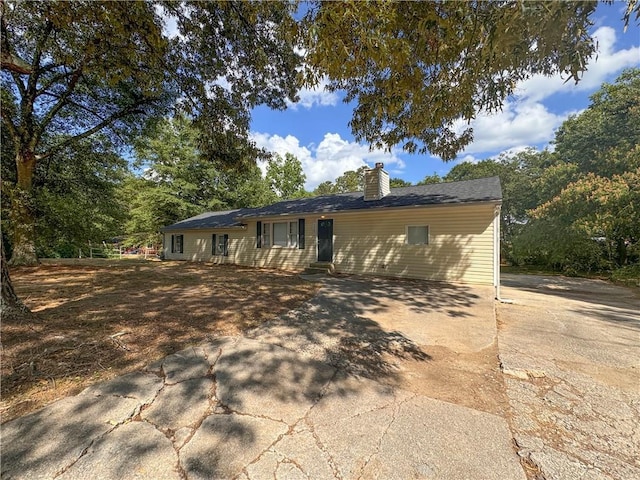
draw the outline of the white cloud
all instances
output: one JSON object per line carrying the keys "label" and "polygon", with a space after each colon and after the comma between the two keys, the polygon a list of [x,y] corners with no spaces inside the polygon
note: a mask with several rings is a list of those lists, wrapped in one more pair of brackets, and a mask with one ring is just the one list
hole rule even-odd
{"label": "white cloud", "polygon": [[473,155],[469,154],[468,154],[464,156],[464,157],[456,159],[456,164],[463,163],[471,163],[475,164],[482,160],[478,158]]}
{"label": "white cloud", "polygon": [[[307,179],[304,187],[308,190],[312,190],[320,183],[326,181],[333,181],[346,171],[355,170],[364,165],[372,166],[378,162],[384,163],[386,167],[393,166],[393,172],[401,172],[405,166],[404,162],[397,156],[397,151],[387,152],[380,150],[370,151],[367,146],[345,140],[337,133],[327,133],[318,145],[301,146],[298,138],[291,135],[284,137],[262,133],[253,133],[252,137],[258,146],[283,156],[287,153],[295,155],[300,161]],[[267,168],[264,163],[259,166],[264,172]]]}
{"label": "white cloud", "polygon": [[[491,114],[481,113],[471,123],[474,133],[474,141],[462,152],[467,155],[476,153],[500,151],[528,145],[534,145],[547,142],[553,138],[554,131],[567,117],[569,113],[557,115],[551,112],[541,103],[528,103],[506,102],[502,111]],[[467,124],[463,122],[459,122],[456,126],[456,130],[461,131]]]}
{"label": "white cloud", "polygon": [[604,26],[597,29],[593,35],[598,43],[598,52],[589,60],[586,71],[578,84],[572,81],[565,82],[559,75],[552,77],[541,75],[536,75],[518,85],[516,93],[519,100],[527,102],[538,102],[556,93],[568,93],[589,91],[598,89],[603,82],[610,81],[612,76],[629,67],[636,67],[640,62],[640,46],[614,51],[616,40],[616,31],[610,27]]}
{"label": "white cloud", "polygon": [[[599,44],[598,55],[590,60],[587,70],[579,83],[567,82],[559,76],[551,77],[537,75],[518,85],[515,97],[504,104],[503,110],[490,114],[481,111],[470,125],[474,131],[474,141],[461,154],[468,155],[489,152],[521,150],[527,146],[546,144],[553,139],[555,130],[572,114],[578,114],[580,111],[567,111],[557,114],[552,112],[543,104],[544,100],[555,94],[568,95],[575,92],[590,92],[598,89],[603,82],[610,81],[624,68],[637,66],[640,59],[640,46],[615,51],[616,33],[614,29],[605,26],[597,29],[594,34]],[[456,131],[461,132],[467,124],[459,121],[456,125]]]}
{"label": "white cloud", "polygon": [[328,82],[327,78],[323,78],[318,85],[312,88],[303,88],[298,93],[299,97],[299,101],[295,103],[288,101],[287,106],[295,110],[300,106],[304,108],[309,109],[315,105],[322,106],[335,106],[339,101],[339,95],[335,92],[331,92],[326,89]]}

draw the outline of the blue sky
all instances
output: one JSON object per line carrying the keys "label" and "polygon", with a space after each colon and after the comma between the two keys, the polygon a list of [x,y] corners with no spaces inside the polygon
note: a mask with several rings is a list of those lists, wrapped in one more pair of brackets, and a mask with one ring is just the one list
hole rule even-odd
{"label": "blue sky", "polygon": [[409,154],[395,148],[390,152],[370,151],[368,145],[355,142],[348,125],[353,108],[341,102],[341,94],[325,92],[322,84],[314,89],[301,91],[300,101],[285,111],[275,111],[262,107],[254,109],[251,128],[253,138],[258,145],[278,154],[293,153],[300,160],[307,178],[306,189],[311,190],[324,180],[333,180],[347,170],[354,170],[365,164],[372,165],[380,160],[391,175],[414,183],[433,173],[444,175],[455,165],[463,161],[475,162],[498,155],[502,152],[518,151],[530,146],[542,149],[553,139],[554,132],[568,116],[584,110],[589,104],[589,96],[597,90],[603,82],[613,82],[623,69],[640,66],[640,26],[632,24],[623,32],[622,14],[627,2],[618,2],[611,5],[600,4],[593,19],[595,23],[592,30],[599,44],[597,58],[592,58],[580,83],[566,82],[561,78],[536,76],[518,85],[516,95],[508,99],[502,111],[491,116],[480,113],[472,123],[475,141],[460,153],[457,160],[446,163],[431,155]]}

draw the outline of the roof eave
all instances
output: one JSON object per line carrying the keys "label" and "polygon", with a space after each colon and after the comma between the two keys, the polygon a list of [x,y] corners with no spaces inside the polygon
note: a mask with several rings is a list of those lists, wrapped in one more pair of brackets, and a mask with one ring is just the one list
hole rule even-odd
{"label": "roof eave", "polygon": [[164,227],[159,230],[162,234],[168,231],[203,230],[232,230],[236,229],[239,230],[246,229],[246,225],[233,225],[231,226],[205,226],[191,227],[187,226],[177,227],[170,226],[168,227]]}
{"label": "roof eave", "polygon": [[355,213],[369,211],[392,210],[421,208],[450,207],[465,205],[502,205],[502,199],[490,199],[486,200],[473,200],[448,203],[418,204],[402,206],[384,206],[360,208],[313,211],[305,211],[285,213],[257,215],[238,217],[235,219],[244,221],[261,219],[266,218],[289,217],[294,216],[309,216],[341,213]]}

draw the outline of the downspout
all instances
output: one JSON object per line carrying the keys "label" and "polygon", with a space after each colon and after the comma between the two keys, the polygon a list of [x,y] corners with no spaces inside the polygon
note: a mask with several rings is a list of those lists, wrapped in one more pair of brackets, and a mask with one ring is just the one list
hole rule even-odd
{"label": "downspout", "polygon": [[500,294],[500,223],[501,205],[497,204],[494,210],[494,224],[493,228],[494,252],[494,279],[495,299],[501,301]]}
{"label": "downspout", "polygon": [[510,304],[514,303],[513,300],[502,298],[500,290],[500,223],[501,205],[496,205],[494,212],[494,277],[495,299],[500,302]]}

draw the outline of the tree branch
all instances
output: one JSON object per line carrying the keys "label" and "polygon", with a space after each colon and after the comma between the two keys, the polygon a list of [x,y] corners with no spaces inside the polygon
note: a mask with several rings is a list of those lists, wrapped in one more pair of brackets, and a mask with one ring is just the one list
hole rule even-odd
{"label": "tree branch", "polygon": [[117,120],[131,114],[143,113],[145,112],[139,108],[143,105],[141,103],[130,106],[111,115],[93,127],[80,134],[68,138],[64,141],[52,147],[44,153],[37,155],[38,160],[40,161],[49,157],[74,142],[81,139],[88,137],[101,130],[113,123]]}
{"label": "tree branch", "polygon": [[42,71],[40,67],[40,62],[42,55],[44,45],[47,39],[53,30],[53,23],[49,20],[47,20],[43,34],[38,40],[36,44],[33,59],[31,66],[32,71],[27,84],[27,91],[35,95],[38,79]]}
{"label": "tree branch", "polygon": [[38,97],[46,92],[51,86],[72,75],[73,71],[69,72],[70,71],[64,71],[64,72],[53,75],[49,80],[42,84],[41,88],[36,91],[35,96]]}
{"label": "tree branch", "polygon": [[[70,105],[85,111],[91,114],[96,117],[102,121],[103,119],[97,112],[81,104],[71,100],[67,100],[65,105]],[[43,91],[41,95],[49,96],[59,100],[61,99],[61,95],[50,92]]]}
{"label": "tree branch", "polygon": [[60,96],[58,101],[43,117],[38,128],[34,135],[36,142],[39,140],[44,130],[54,117],[67,103],[68,98],[75,88],[82,74],[82,65],[72,72],[71,77],[64,92]]}
{"label": "tree branch", "polygon": [[[2,38],[1,67],[2,70],[6,70],[10,72],[17,87],[22,97],[26,96],[26,87],[23,83],[20,74],[31,74],[31,68],[29,64],[17,56],[11,53],[11,48],[6,24],[4,16],[3,14],[0,20],[0,34]],[[1,8],[5,8],[3,4]]]}

